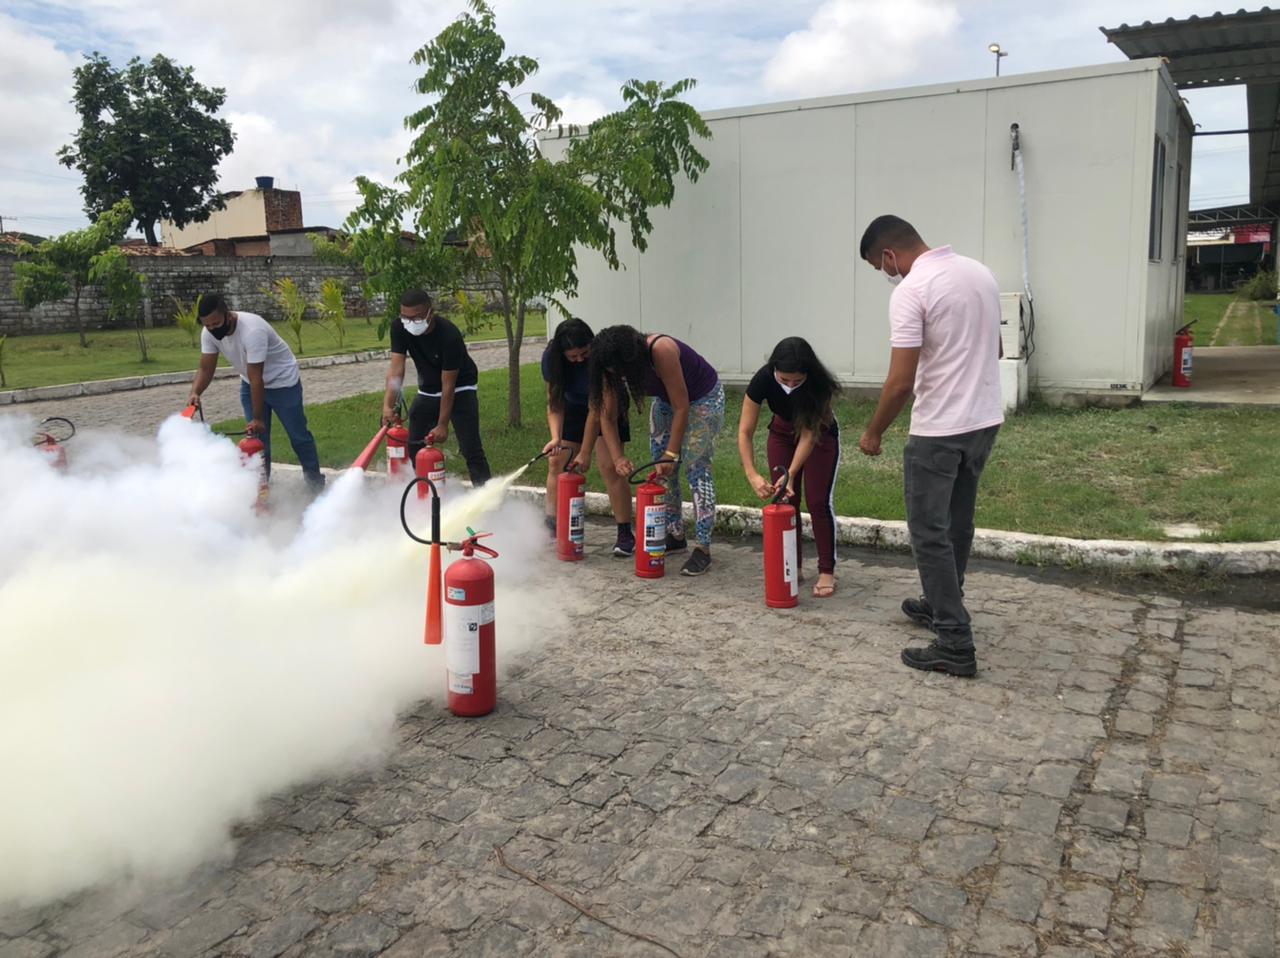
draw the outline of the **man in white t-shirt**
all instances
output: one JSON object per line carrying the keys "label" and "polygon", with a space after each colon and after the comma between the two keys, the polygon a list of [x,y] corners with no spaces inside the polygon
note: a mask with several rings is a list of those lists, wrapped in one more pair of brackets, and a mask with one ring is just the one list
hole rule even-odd
{"label": "man in white t-shirt", "polygon": [[220,353],[241,376],[241,403],[249,432],[264,442],[264,467],[269,477],[271,457],[270,434],[273,413],[279,418],[288,435],[309,486],[316,492],[324,488],[325,480],[320,468],[316,443],[306,421],[299,366],[291,350],[264,318],[252,313],[230,310],[221,294],[206,294],[199,299],[198,315],[204,328],[201,334],[201,361],[194,380],[189,404],[198,406],[200,396],[213,379]]}
{"label": "man in white t-shirt", "polygon": [[880,216],[867,227],[860,244],[860,256],[896,286],[890,300],[891,346],[890,367],[876,411],[859,442],[865,455],[879,456],[882,436],[914,393],[910,432],[904,453],[904,488],[908,527],[923,592],[921,600],[905,600],[902,609],[909,618],[932,629],[936,638],[926,647],[904,648],[901,660],[910,667],[969,677],[977,673],[970,617],[963,601],[964,576],[972,543],[978,483],[1004,418],[998,364],[1001,355],[999,291],[995,277],[985,265],[956,253],[948,246],[930,249],[911,225],[897,216]]}

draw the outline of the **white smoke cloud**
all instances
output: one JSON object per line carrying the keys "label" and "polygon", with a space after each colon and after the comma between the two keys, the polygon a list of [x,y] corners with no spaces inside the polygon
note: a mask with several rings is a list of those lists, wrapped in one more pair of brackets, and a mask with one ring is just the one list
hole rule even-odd
{"label": "white smoke cloud", "polygon": [[[0,530],[0,766],[6,771],[0,806],[0,906],[36,904],[121,878],[158,878],[180,873],[228,850],[230,828],[276,791],[377,761],[393,744],[396,715],[426,698],[443,698],[442,649],[422,645],[427,548],[412,543],[399,527],[398,491],[345,474],[300,517],[283,501],[268,521],[252,515],[257,476],[241,466],[235,445],[177,417],[163,424],[157,445],[80,437],[68,446],[70,469],[57,473],[31,447],[22,420],[6,416],[0,427]],[[496,488],[445,500],[449,526],[476,525],[482,517],[498,529],[498,653],[500,666],[557,626],[517,579],[541,545],[537,511],[514,503],[497,508],[502,492]],[[414,527],[430,528],[420,513]]]}
{"label": "white smoke cloud", "polygon": [[875,0],[827,0],[814,12],[806,28],[787,35],[764,70],[765,87],[774,94],[800,97],[837,94],[884,87],[915,72],[923,55],[953,34],[960,22],[957,5],[949,0],[898,0],[890,5]]}

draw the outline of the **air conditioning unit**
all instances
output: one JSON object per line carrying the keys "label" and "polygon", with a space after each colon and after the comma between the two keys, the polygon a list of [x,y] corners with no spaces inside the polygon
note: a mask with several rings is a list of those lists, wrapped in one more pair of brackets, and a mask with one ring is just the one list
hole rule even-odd
{"label": "air conditioning unit", "polygon": [[1020,358],[1024,355],[1025,341],[1025,322],[1026,308],[1023,293],[1000,293],[1001,316],[1000,325],[1004,358],[1009,359]]}

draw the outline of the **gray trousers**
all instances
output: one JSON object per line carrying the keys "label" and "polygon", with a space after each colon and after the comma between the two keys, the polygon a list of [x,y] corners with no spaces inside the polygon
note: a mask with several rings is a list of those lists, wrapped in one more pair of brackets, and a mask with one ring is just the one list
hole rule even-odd
{"label": "gray trousers", "polygon": [[907,522],[924,598],[932,605],[938,645],[963,651],[974,648],[969,614],[963,603],[964,578],[974,533],[974,518],[979,480],[994,445],[999,425],[976,431],[947,437],[910,436],[904,450],[904,485]]}

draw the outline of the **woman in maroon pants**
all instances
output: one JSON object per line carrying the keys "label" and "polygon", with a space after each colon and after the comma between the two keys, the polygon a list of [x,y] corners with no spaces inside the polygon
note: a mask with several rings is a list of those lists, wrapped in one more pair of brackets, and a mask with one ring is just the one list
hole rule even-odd
{"label": "woman in maroon pants", "polygon": [[809,512],[818,554],[819,575],[812,594],[822,599],[835,593],[835,523],[833,505],[833,491],[840,458],[839,428],[833,413],[833,404],[840,388],[804,338],[789,336],[777,344],[767,364],[758,370],[745,391],[738,430],[738,446],[745,474],[754,491],[762,500],[772,498],[779,489],[782,476],[773,481],[762,476],[756,469],[753,442],[761,406],[767,404],[773,414],[768,427],[767,458],[770,475],[780,466],[789,472],[788,499],[798,506],[801,487]]}

